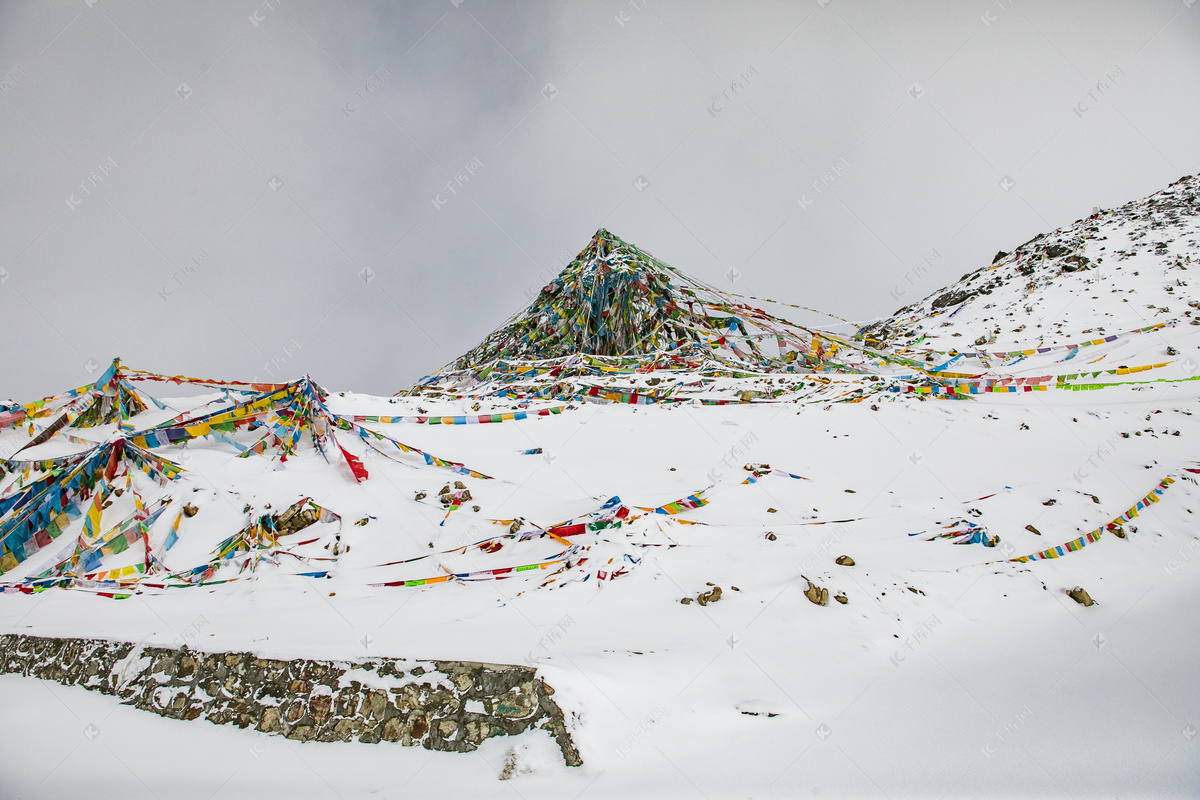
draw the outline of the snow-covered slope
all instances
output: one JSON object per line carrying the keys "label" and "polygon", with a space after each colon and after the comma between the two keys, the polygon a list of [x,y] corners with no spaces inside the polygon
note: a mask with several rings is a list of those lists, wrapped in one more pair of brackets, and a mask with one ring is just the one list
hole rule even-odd
{"label": "snow-covered slope", "polygon": [[[531,383],[477,376],[469,384],[389,398],[324,391],[307,380],[285,387],[217,387],[84,430],[69,429],[19,457],[55,459],[128,436],[184,470],[160,485],[132,470],[130,488],[197,509],[192,517],[166,513],[150,526],[145,544],[159,563],[125,581],[83,576],[63,588],[30,589],[51,548],[3,578],[15,591],[0,596],[0,631],[102,637],[268,656],[353,659],[381,655],[535,664],[565,711],[585,765],[568,769],[543,731],[487,740],[474,757],[380,745],[298,743],[249,731],[162,720],[73,689],[0,676],[0,794],[53,798],[92,789],[155,797],[257,796],[386,797],[406,795],[716,797],[1042,795],[1196,796],[1200,791],[1200,636],[1200,450],[1200,385],[1188,282],[1196,249],[1196,184],[1189,180],[1153,197],[1030,242],[968,280],[865,332],[893,352],[905,345],[935,376],[877,358],[851,372],[720,372],[719,366],[579,365]],[[336,515],[254,551],[227,546],[233,536],[304,497]],[[52,416],[31,417],[0,433],[0,451],[15,452]],[[146,547],[100,555],[104,569],[144,564]],[[628,390],[700,383],[639,405]],[[1179,323],[1103,342],[1103,338],[1174,319]],[[934,302],[951,291],[977,292],[956,305]],[[1079,586],[1096,602],[1084,607],[1067,593]],[[0,503],[17,479],[18,469],[0,482]],[[510,783],[496,781],[509,760],[518,766]]]}
{"label": "snow-covered slope", "polygon": [[916,355],[978,352],[989,354],[1069,344],[1122,333],[1173,320],[1187,323],[1200,318],[1194,304],[1200,301],[1200,277],[1188,273],[1200,256],[1200,178],[1188,176],[1151,196],[1116,209],[1100,210],[1066,227],[1035,238],[997,256],[992,264],[973,269],[957,282],[863,330],[867,338]]}

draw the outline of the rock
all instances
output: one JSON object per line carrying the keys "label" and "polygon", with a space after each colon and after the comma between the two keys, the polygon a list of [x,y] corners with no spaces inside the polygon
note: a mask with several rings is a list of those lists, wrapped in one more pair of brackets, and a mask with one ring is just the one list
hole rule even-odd
{"label": "rock", "polygon": [[494,714],[501,717],[520,719],[527,717],[534,709],[535,702],[532,686],[525,687],[526,691],[519,693],[516,692],[523,687],[518,686],[511,692],[497,697]]}
{"label": "rock", "polygon": [[998,251],[993,259],[992,264],[995,264],[1007,257],[1009,253],[1002,251]]}
{"label": "rock", "polygon": [[1025,529],[1035,534],[1040,536],[1041,534],[1039,530],[1031,524],[1025,525]]}
{"label": "rock", "polygon": [[464,483],[460,481],[454,481],[454,489],[459,490],[467,489]]}
{"label": "rock", "polygon": [[683,597],[680,602],[685,605],[693,603],[693,599],[689,597]]}
{"label": "rock", "polygon": [[841,566],[855,566],[855,562],[853,558],[847,555],[841,555],[835,559],[835,563]]}
{"label": "rock", "polygon": [[[499,780],[504,781],[511,780],[517,774],[518,766],[518,758],[516,749],[514,747],[509,753],[507,757],[503,768],[498,777]],[[523,772],[529,770],[520,770]]]}
{"label": "rock", "polygon": [[959,304],[973,296],[976,292],[970,292],[963,290],[952,290],[941,295],[932,302],[932,308],[936,310]]}
{"label": "rock", "polygon": [[312,699],[311,704],[311,711],[314,719],[318,725],[323,724],[328,720],[332,710],[332,697],[328,695],[322,695]]}
{"label": "rock", "polygon": [[302,508],[300,502],[290,507],[280,514],[273,516],[275,523],[280,535],[297,532],[319,521],[320,512],[311,508]]}
{"label": "rock", "polygon": [[354,719],[343,718],[336,721],[329,732],[327,741],[349,741],[355,729]]}
{"label": "rock", "polygon": [[773,508],[774,507],[769,507],[767,510],[768,513],[777,513],[777,509]]}
{"label": "rock", "polygon": [[717,586],[708,592],[699,594],[696,601],[702,606],[706,606],[707,604],[716,602],[722,597],[722,590],[720,586]]}
{"label": "rock", "polygon": [[1086,607],[1093,605],[1095,601],[1090,596],[1087,591],[1078,586],[1071,589],[1066,592],[1072,599]]}
{"label": "rock", "polygon": [[837,602],[844,605],[848,603],[848,599],[842,592],[834,596],[834,598]]}
{"label": "rock", "polygon": [[829,593],[827,588],[818,587],[810,580],[806,579],[808,587],[804,592],[805,595],[811,602],[820,606],[826,606],[829,598]]}
{"label": "rock", "polygon": [[384,740],[391,742],[395,742],[400,741],[403,737],[405,732],[403,723],[400,717],[392,717],[384,723],[381,735]]}
{"label": "rock", "polygon": [[1088,269],[1089,263],[1089,259],[1080,255],[1072,255],[1065,259],[1062,268],[1065,272],[1071,272]]}
{"label": "rock", "polygon": [[286,738],[292,739],[304,742],[312,740],[315,736],[315,731],[312,725],[300,725],[291,729],[285,734]]}
{"label": "rock", "polygon": [[258,728],[261,731],[265,733],[274,733],[280,731],[280,712],[278,708],[272,707],[264,709]]}
{"label": "rock", "polygon": [[1050,258],[1059,258],[1067,255],[1071,252],[1069,247],[1059,244],[1049,245],[1045,250],[1046,256]]}
{"label": "rock", "polygon": [[197,514],[199,509],[194,505],[188,502],[183,508],[183,514],[189,518],[193,517]]}
{"label": "rock", "polygon": [[176,677],[180,679],[188,678],[195,674],[195,670],[197,665],[197,661],[194,657],[187,655],[182,655],[179,660],[176,672]]}
{"label": "rock", "polygon": [[1124,539],[1126,538],[1126,533],[1124,529],[1121,525],[1117,524],[1112,524],[1108,529],[1113,535],[1119,538]]}
{"label": "rock", "polygon": [[765,537],[768,541],[776,541],[778,537],[774,532],[768,532]]}

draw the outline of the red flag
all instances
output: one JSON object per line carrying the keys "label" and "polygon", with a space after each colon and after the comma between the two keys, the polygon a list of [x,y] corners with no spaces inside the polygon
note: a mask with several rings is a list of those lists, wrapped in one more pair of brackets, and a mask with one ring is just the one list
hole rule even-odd
{"label": "red flag", "polygon": [[104,473],[105,479],[110,482],[114,479],[124,447],[124,440],[122,439],[113,444],[110,454],[110,457]]}
{"label": "red flag", "polygon": [[347,462],[357,482],[361,482],[369,477],[367,470],[360,459],[347,451],[339,444],[338,446]]}

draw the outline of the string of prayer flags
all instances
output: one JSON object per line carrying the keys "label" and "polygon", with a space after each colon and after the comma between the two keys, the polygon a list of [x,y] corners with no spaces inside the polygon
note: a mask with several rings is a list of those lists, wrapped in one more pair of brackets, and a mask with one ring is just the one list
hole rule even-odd
{"label": "string of prayer flags", "polygon": [[368,584],[373,587],[413,587],[445,583],[452,580],[459,581],[500,580],[515,576],[521,573],[536,570],[543,570],[566,562],[581,549],[579,545],[573,545],[546,560],[516,566],[487,569],[458,573],[451,573],[425,578],[396,580]]}
{"label": "string of prayer flags", "polygon": [[790,473],[781,469],[773,468],[768,464],[747,464],[742,468],[752,474],[742,482],[743,485],[756,483],[763,477],[767,475],[773,475],[800,480],[809,480],[802,476]]}
{"label": "string of prayer flags", "polygon": [[531,417],[556,415],[561,413],[566,406],[556,406],[547,408],[490,414],[474,415],[446,416],[412,415],[398,416],[380,416],[358,415],[343,417],[355,423],[368,422],[390,424],[408,423],[438,425],[466,425],[495,423],[527,419]]}
{"label": "string of prayer flags", "polygon": [[1022,563],[1034,560],[1043,560],[1060,558],[1072,552],[1076,552],[1101,539],[1106,530],[1111,530],[1122,523],[1138,517],[1141,511],[1158,502],[1165,491],[1175,482],[1175,478],[1167,476],[1148,494],[1129,509],[1105,525],[1068,542],[1042,551],[1010,559],[1009,561]]}
{"label": "string of prayer flags", "polygon": [[[988,534],[986,528],[969,520],[960,520],[944,527],[945,532],[930,537],[927,541],[933,541],[937,539],[952,539],[954,544],[960,545],[967,544],[980,544],[986,547],[995,547],[999,542],[999,537]],[[908,534],[911,536],[920,534]]]}
{"label": "string of prayer flags", "polygon": [[702,496],[707,489],[705,489],[681,499],[655,508],[649,508],[637,507],[641,510],[656,514],[675,515],[687,510],[698,508],[706,505],[710,502]]}

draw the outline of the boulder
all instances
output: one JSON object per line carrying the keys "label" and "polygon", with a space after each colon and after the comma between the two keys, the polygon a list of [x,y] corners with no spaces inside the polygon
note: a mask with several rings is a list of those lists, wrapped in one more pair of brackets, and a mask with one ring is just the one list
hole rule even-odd
{"label": "boulder", "polygon": [[1095,602],[1090,596],[1087,591],[1078,586],[1067,591],[1068,596],[1085,607],[1092,606]]}
{"label": "boulder", "polygon": [[948,307],[962,303],[975,293],[962,290],[952,290],[937,297],[932,303],[932,309],[939,309]]}
{"label": "boulder", "polygon": [[827,606],[829,595],[828,589],[816,586],[812,581],[807,579],[808,587],[804,593],[811,602],[820,606]]}

